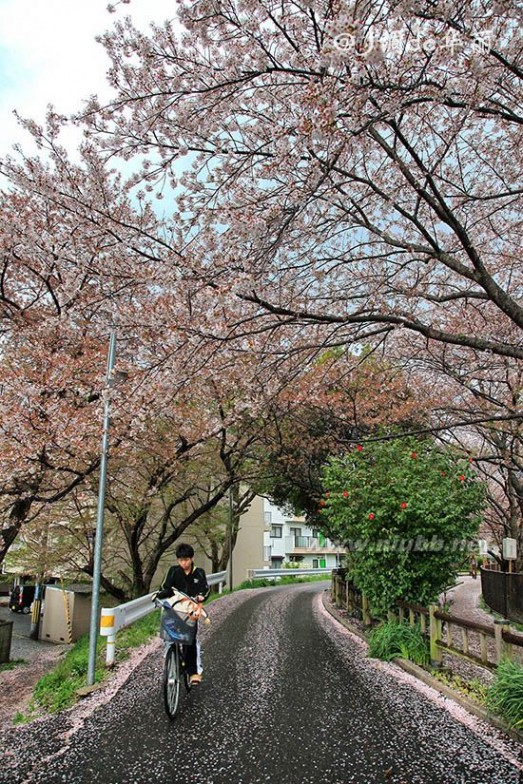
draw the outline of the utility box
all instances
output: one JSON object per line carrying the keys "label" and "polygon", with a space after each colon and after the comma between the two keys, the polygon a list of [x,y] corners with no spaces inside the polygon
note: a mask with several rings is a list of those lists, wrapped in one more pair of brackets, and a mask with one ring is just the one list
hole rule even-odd
{"label": "utility box", "polygon": [[40,640],[57,643],[74,643],[80,636],[89,633],[91,608],[91,589],[87,587],[80,587],[64,589],[56,586],[46,586],[43,607],[43,615],[40,627]]}
{"label": "utility box", "polygon": [[517,541],[512,538],[504,538],[502,541],[502,551],[504,560],[517,560]]}

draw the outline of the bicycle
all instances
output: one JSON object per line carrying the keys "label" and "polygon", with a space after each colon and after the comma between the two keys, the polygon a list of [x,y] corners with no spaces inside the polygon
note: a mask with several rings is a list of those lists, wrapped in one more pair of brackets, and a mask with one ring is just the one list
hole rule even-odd
{"label": "bicycle", "polygon": [[191,688],[190,680],[186,669],[185,654],[185,647],[193,643],[196,633],[198,619],[203,618],[206,623],[210,622],[207,614],[202,605],[180,591],[173,590],[173,596],[167,599],[155,600],[156,605],[162,607],[161,624],[161,638],[170,643],[166,653],[163,674],[163,694],[165,710],[170,720],[174,719],[179,708],[180,700],[181,683],[183,679],[187,693]]}

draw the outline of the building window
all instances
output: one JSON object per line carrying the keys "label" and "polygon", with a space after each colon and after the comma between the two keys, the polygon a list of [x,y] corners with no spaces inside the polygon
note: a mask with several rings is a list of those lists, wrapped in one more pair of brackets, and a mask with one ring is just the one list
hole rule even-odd
{"label": "building window", "polygon": [[282,534],[283,526],[281,525],[272,525],[271,527],[270,534],[270,538],[282,538]]}
{"label": "building window", "polygon": [[264,521],[265,525],[270,526],[272,522],[272,512],[270,511],[265,511],[264,514]]}
{"label": "building window", "polygon": [[319,568],[319,562],[317,558],[314,558],[312,561],[312,568],[315,569]]}
{"label": "building window", "polygon": [[314,528],[312,529],[311,530],[311,537],[317,539],[318,539],[320,534],[319,529]]}

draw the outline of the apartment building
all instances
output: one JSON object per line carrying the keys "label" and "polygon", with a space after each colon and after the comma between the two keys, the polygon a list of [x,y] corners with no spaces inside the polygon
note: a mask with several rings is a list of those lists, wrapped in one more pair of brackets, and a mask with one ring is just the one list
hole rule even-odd
{"label": "apartment building", "polygon": [[288,514],[263,498],[264,518],[264,565],[273,568],[283,568],[289,565],[294,565],[311,568],[336,568],[341,565],[345,556],[345,550],[341,545],[337,545],[324,536],[320,531],[307,525],[305,518]]}

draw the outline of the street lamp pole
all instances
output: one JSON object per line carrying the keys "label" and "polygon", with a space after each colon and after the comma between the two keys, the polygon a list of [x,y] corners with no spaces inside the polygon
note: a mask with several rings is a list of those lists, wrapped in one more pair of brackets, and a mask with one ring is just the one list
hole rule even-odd
{"label": "street lamp pole", "polygon": [[233,587],[233,486],[231,485],[229,489],[229,516],[228,537],[229,559],[229,589],[232,593]]}
{"label": "street lamp pole", "polygon": [[105,498],[109,436],[110,414],[110,389],[112,385],[112,372],[115,364],[116,332],[114,328],[110,334],[106,379],[102,442],[96,528],[94,545],[93,568],[92,600],[90,622],[89,651],[87,679],[87,685],[93,685],[95,680],[98,629],[99,621],[99,604],[103,529]]}

